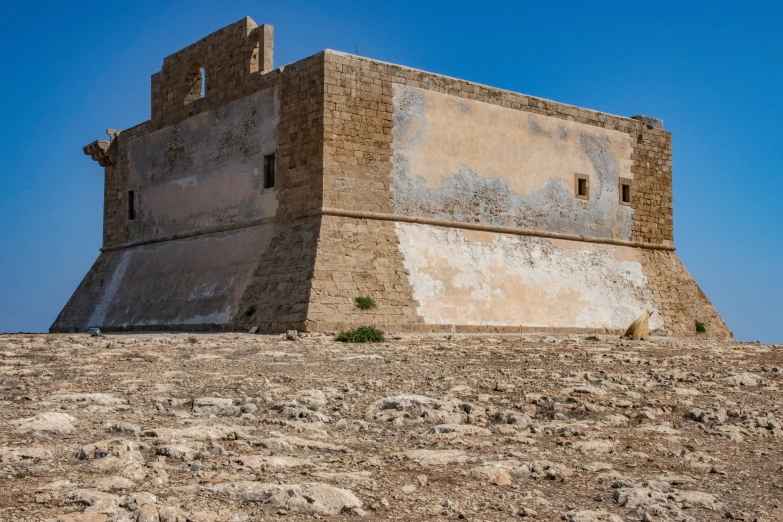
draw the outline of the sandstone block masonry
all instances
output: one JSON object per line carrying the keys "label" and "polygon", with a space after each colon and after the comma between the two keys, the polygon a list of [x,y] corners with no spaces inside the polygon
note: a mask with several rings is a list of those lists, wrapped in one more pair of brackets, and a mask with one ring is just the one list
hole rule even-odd
{"label": "sandstone block masonry", "polygon": [[[245,18],[164,59],[162,70],[152,76],[152,119],[84,147],[105,170],[104,235],[100,257],[51,327],[52,331],[165,329],[279,331],[290,328],[329,331],[371,323],[388,331],[618,332],[643,311],[655,311],[652,327],[661,334],[695,336],[695,321],[706,323],[708,336],[725,337],[732,334],[674,254],[671,135],[655,117],[619,117],[330,50],[282,67],[273,66],[273,28]],[[355,297],[371,296],[378,306],[364,312],[355,308]]]}

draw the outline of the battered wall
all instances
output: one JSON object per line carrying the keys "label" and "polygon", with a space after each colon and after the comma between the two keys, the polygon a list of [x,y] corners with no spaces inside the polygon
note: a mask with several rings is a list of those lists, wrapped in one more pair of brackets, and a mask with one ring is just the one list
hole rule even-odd
{"label": "battered wall", "polygon": [[643,250],[638,253],[648,284],[654,295],[669,334],[680,337],[696,336],[695,320],[704,323],[709,337],[732,338],[733,334],[691,275],[674,252]]}
{"label": "battered wall", "polygon": [[233,231],[134,247],[103,253],[52,326],[52,331],[81,331],[96,326],[106,330],[162,329],[213,330],[245,328],[247,323],[269,332],[301,326],[305,321],[318,225],[311,219],[250,227]]}
{"label": "battered wall", "polygon": [[255,270],[246,288],[232,321],[234,330],[247,331],[256,325],[263,332],[277,332],[295,329],[302,331],[308,331],[308,316],[312,301],[310,296],[318,241],[321,228],[321,217],[314,217],[287,221],[274,226],[269,247],[259,259]]}
{"label": "battered wall", "polygon": [[237,304],[247,285],[259,259],[268,249],[270,237],[269,227],[254,227],[232,232],[130,248],[122,251],[116,266],[110,273],[102,295],[87,321],[88,325],[99,325],[107,329],[167,325],[227,325],[237,310]]}
{"label": "battered wall", "polygon": [[[537,327],[567,329],[622,330],[644,311],[658,311],[653,292],[647,288],[642,266],[637,257],[640,249],[612,246],[414,224],[398,223],[396,228],[414,296],[419,303],[418,312],[428,324]],[[664,323],[659,313],[651,318],[651,329],[661,329]]]}
{"label": "battered wall", "polygon": [[[414,325],[423,325],[424,321],[417,313],[412,288],[407,279],[408,273],[403,265],[403,257],[393,222],[330,216],[323,216],[314,269],[308,316],[308,330],[333,331],[363,325],[372,324],[390,331],[410,330],[415,329]],[[378,308],[362,311],[355,307],[354,299],[360,296],[372,296]]]}

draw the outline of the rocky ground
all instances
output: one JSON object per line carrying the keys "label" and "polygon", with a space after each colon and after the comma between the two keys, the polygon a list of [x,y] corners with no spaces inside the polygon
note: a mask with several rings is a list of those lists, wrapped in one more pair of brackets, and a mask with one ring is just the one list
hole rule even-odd
{"label": "rocky ground", "polygon": [[783,393],[783,347],[722,341],[661,339],[637,342],[582,336],[401,336],[380,344],[350,345],[317,335],[289,342],[280,336],[159,334],[90,336],[76,335],[0,335],[0,519],[40,521],[214,521],[331,519],[408,520],[455,519],[494,521],[523,519],[576,521],[739,520],[783,521]]}

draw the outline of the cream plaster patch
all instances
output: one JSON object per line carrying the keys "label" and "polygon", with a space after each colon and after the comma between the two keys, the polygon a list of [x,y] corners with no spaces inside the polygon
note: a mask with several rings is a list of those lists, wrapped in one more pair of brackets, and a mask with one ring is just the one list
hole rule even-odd
{"label": "cream plaster patch", "polygon": [[[619,179],[631,179],[631,137],[626,133],[453,96],[432,91],[394,84],[394,103],[392,177],[392,203],[396,214],[430,217],[461,222],[477,223],[630,240],[634,210],[628,205],[619,205]],[[589,194],[584,197],[576,195],[576,175],[588,179]]]}

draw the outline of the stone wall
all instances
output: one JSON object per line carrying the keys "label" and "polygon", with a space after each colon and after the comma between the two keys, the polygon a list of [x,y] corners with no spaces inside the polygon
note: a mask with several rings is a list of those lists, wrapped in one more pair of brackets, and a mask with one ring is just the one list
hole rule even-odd
{"label": "stone wall", "polygon": [[[390,331],[410,330],[411,326],[425,323],[416,311],[418,304],[413,297],[413,290],[407,279],[408,273],[404,266],[394,223],[369,219],[356,219],[323,215],[313,276],[308,317],[308,330],[333,331],[361,325],[372,324]],[[378,308],[363,311],[356,308],[354,301],[356,297],[372,297]]]}
{"label": "stone wall", "polygon": [[[103,248],[111,248],[136,241],[201,229],[205,226],[235,224],[270,215],[282,215],[321,207],[322,175],[323,52],[279,69],[243,73],[227,83],[233,87],[208,89],[206,97],[188,104],[176,105],[166,111],[153,111],[153,119],[121,132],[108,149],[115,165],[105,169],[104,228]],[[216,201],[213,216],[206,221],[185,223],[173,228],[157,221],[153,226],[144,223],[145,188],[160,182],[161,175],[167,176],[170,187],[182,185],[191,195],[166,198],[162,203],[178,204],[187,213],[197,213],[196,204],[199,199],[209,198],[216,190],[200,190],[192,183],[200,177],[214,178],[222,169],[226,175],[218,190],[232,190],[229,177],[239,175],[255,189],[262,175],[254,176],[254,169],[263,169],[262,155],[275,151],[273,140],[276,140],[276,187],[272,194],[253,193],[251,209],[248,198],[236,193],[233,201]],[[231,48],[243,45],[245,25],[255,26],[251,19],[234,24],[175,54],[178,64],[199,60],[206,48],[218,48],[223,41]],[[133,224],[128,219],[128,190],[136,189],[136,202],[141,219]],[[181,69],[164,63],[163,73],[172,77],[169,83],[175,85],[175,72]],[[133,167],[134,147],[146,166]],[[142,146],[162,139],[163,143],[154,148]],[[140,176],[155,176],[155,181],[140,182]],[[271,26],[260,26],[266,36],[270,36]],[[273,96],[273,111],[263,93]],[[231,67],[250,67],[250,63],[238,62]],[[217,132],[216,136],[200,136],[199,132]],[[244,110],[231,110],[249,104],[254,106]],[[183,140],[185,134],[191,134],[191,141]],[[226,124],[239,126],[221,130]],[[252,99],[263,98],[261,105]],[[153,108],[156,103],[153,86]],[[238,165],[241,172],[233,172]]]}
{"label": "stone wall", "polygon": [[127,189],[135,192],[135,219],[128,221],[129,241],[138,241],[217,226],[241,223],[277,215],[278,203],[276,189],[264,190],[264,156],[276,154],[279,113],[279,99],[278,86],[274,86],[130,140],[128,146]]}
{"label": "stone wall", "polygon": [[671,133],[641,121],[580,108],[425,72],[328,50],[325,59],[325,140],[324,159],[327,170],[324,179],[324,206],[350,210],[392,212],[392,135],[394,123],[394,85],[452,96],[456,100],[472,100],[534,115],[541,115],[626,134],[631,147],[629,171],[633,177],[630,206],[634,212],[631,241],[669,246],[673,239],[671,184]]}
{"label": "stone wall", "polygon": [[679,337],[696,337],[695,320],[703,323],[707,330],[706,335],[719,338],[732,338],[733,334],[691,275],[674,252],[647,250],[640,249],[639,254],[648,284],[654,295],[667,330],[667,334]]}
{"label": "stone wall", "polygon": [[[414,217],[548,231],[620,240],[621,244],[673,247],[671,134],[652,121],[615,116],[328,50],[325,57],[324,138],[324,207],[342,214],[345,228],[352,221],[357,228],[398,213],[402,222]],[[413,306],[421,320],[391,323],[392,330],[445,331],[453,323],[457,331],[619,331],[638,314],[654,310],[653,327],[683,335],[695,332],[693,316],[703,316],[713,336],[731,335],[715,311],[672,252],[623,247],[601,247],[584,243],[565,249],[608,261],[582,267],[585,276],[559,295],[550,295],[532,317],[524,296],[512,296],[508,277],[481,288],[476,281],[465,283],[452,268],[461,256],[478,279],[492,280],[502,253],[497,247],[471,257],[468,241],[454,252],[445,253],[445,244],[427,244],[432,238],[410,241],[410,232],[426,230],[427,225],[397,223],[397,249],[404,256],[390,256],[393,272],[405,274]],[[600,189],[606,201],[586,201],[584,213],[562,212],[566,219],[548,228],[540,221],[513,219],[539,201],[523,201],[516,207],[501,207],[480,216],[476,214],[509,195],[497,186],[514,182],[505,175],[498,181],[474,172],[446,172],[463,176],[452,188],[454,197],[413,202],[399,197],[394,175],[407,166],[400,159],[400,113],[412,109],[399,95],[402,91],[415,92],[446,105],[453,102],[453,114],[478,108],[496,118],[498,110],[527,123],[524,138],[539,133],[552,140],[573,135],[584,153],[584,141],[597,144],[598,162],[592,161],[591,189]],[[353,285],[354,269],[322,260],[319,252],[341,250],[321,239],[313,286],[313,300],[329,288],[327,298],[311,308],[312,318],[329,313],[328,325],[357,325],[365,321],[385,322],[382,316],[363,315],[351,307],[352,298],[365,291],[382,303],[388,295],[379,287]],[[491,163],[491,150],[476,149],[477,136],[466,135],[452,141],[453,151],[434,147],[430,167],[453,163],[454,156],[478,158]],[[558,240],[533,240],[507,235],[506,242],[516,244],[522,258],[535,256],[537,242],[558,245]],[[424,249],[436,255],[438,248],[445,259],[428,267],[438,275],[412,272]],[[422,121],[412,134],[438,127],[447,135],[454,120],[436,120],[443,114],[435,114],[433,122]],[[420,188],[437,189],[448,183],[447,177],[424,171]],[[483,291],[508,299],[491,312],[492,298],[485,299],[479,315],[475,298]],[[473,232],[443,229],[438,235],[499,235],[497,230]],[[619,204],[619,180],[631,184],[629,205]],[[569,206],[581,206],[573,197],[575,188],[562,179]],[[608,157],[617,167],[603,180],[600,163]],[[520,325],[509,323],[508,306],[519,308]],[[475,202],[475,186],[477,182],[491,196]],[[532,167],[558,169],[550,156]],[[581,158],[576,154],[566,175],[571,176]],[[667,282],[667,270],[676,268],[676,283]],[[620,259],[595,253],[624,251]],[[459,298],[473,283],[477,285],[461,304]],[[523,174],[518,181],[523,185],[531,180]],[[623,262],[634,266],[630,273],[623,269]],[[617,293],[616,300],[599,299]],[[610,268],[614,262],[619,267],[615,275]],[[561,314],[563,305],[574,314]],[[547,294],[546,283],[536,288]],[[543,198],[539,210],[550,203]],[[477,146],[491,144],[491,138]]]}

